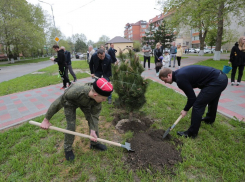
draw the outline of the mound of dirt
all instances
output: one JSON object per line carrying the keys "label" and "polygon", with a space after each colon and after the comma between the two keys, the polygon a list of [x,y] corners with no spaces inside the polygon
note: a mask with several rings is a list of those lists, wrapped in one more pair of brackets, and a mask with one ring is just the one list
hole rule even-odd
{"label": "mound of dirt", "polygon": [[149,170],[150,165],[152,169],[157,171],[161,171],[165,168],[171,169],[176,163],[182,162],[182,159],[180,155],[181,151],[176,149],[176,145],[182,145],[182,144],[179,140],[175,139],[174,142],[175,144],[170,143],[170,135],[166,136],[168,137],[164,139],[162,139],[162,137],[165,131],[163,130],[149,130],[146,132],[139,132],[135,134],[133,138],[128,142],[131,143],[131,148],[136,151],[134,152],[128,153],[128,155],[126,159],[126,162],[130,164],[130,165],[133,170],[140,169],[146,169],[148,172]]}

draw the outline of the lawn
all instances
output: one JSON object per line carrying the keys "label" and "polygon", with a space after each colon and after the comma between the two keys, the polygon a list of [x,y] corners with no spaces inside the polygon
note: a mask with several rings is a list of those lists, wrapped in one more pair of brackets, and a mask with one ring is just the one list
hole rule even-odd
{"label": "lawn", "polygon": [[[33,89],[55,84],[62,83],[62,81],[60,77],[58,79],[58,65],[56,64],[51,66],[37,71],[38,72],[45,72],[42,74],[28,74],[11,80],[0,83],[0,96],[1,96],[14,93]],[[73,61],[72,64],[73,69],[87,69],[90,67],[89,66],[86,61]],[[84,78],[90,76],[86,73],[77,73],[76,75],[78,79]],[[69,77],[72,82],[73,78],[69,73]]]}
{"label": "lawn", "polygon": [[[195,64],[196,65],[201,65],[206,66],[213,67],[220,70],[223,70],[223,66],[226,65],[228,65],[228,61],[230,60],[227,60],[223,59],[219,61],[215,61],[212,59],[207,59],[209,60],[202,61]],[[231,71],[227,74],[228,78],[231,78]],[[242,79],[242,81],[245,81],[245,77],[243,76]],[[237,79],[238,74],[238,70],[237,69],[236,78]],[[243,74],[244,76],[245,74],[245,69],[243,73]]]}
{"label": "lawn", "polygon": [[0,64],[0,67],[5,66],[12,66],[25,64],[30,63],[36,63],[44,61],[48,61],[50,59],[46,57],[47,58],[43,58],[33,59],[27,60],[21,61],[23,60],[19,61],[18,61],[12,64]]}
{"label": "lawn", "polygon": [[[89,140],[76,137],[74,144],[74,149],[76,157],[75,161],[71,163],[64,160],[63,145],[64,135],[59,132],[42,130],[35,126],[25,123],[16,127],[0,132],[0,181],[102,181],[204,181],[245,181],[245,150],[244,146],[245,140],[245,124],[236,120],[230,119],[218,114],[216,121],[213,126],[207,125],[202,123],[198,137],[194,139],[179,138],[176,133],[178,131],[186,130],[190,123],[190,111],[186,117],[181,120],[171,133],[172,136],[180,139],[183,143],[181,155],[183,158],[183,162],[176,165],[173,174],[167,171],[154,173],[142,170],[133,171],[126,162],[122,162],[127,153],[123,148],[108,146],[108,150],[105,152],[92,151],[88,149]],[[145,115],[154,119],[154,123],[151,128],[162,129],[167,129],[178,117],[186,102],[186,98],[173,90],[151,81],[149,81],[149,87],[146,94],[147,102],[141,110],[141,114]],[[111,123],[113,119],[112,113],[117,111],[113,106],[103,102],[103,108],[101,114],[99,125],[100,129],[100,136],[106,139],[117,141],[123,143],[131,134],[118,134]],[[87,128],[87,123],[82,112],[78,108],[77,113],[77,127],[76,131],[82,133],[88,133]],[[65,128],[66,124],[64,118],[63,109],[54,116],[50,122],[55,126]],[[40,122],[44,119],[44,115],[33,120]],[[113,99],[117,97],[114,92]]]}

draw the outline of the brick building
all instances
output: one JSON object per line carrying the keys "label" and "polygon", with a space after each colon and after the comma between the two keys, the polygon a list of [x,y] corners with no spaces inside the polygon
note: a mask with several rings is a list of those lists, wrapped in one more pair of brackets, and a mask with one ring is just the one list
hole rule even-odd
{"label": "brick building", "polygon": [[124,38],[125,38],[129,40],[135,41],[136,40],[141,42],[142,37],[146,36],[145,35],[145,31],[148,25],[149,24],[145,21],[141,20],[135,23],[127,23],[125,27],[124,34]]}

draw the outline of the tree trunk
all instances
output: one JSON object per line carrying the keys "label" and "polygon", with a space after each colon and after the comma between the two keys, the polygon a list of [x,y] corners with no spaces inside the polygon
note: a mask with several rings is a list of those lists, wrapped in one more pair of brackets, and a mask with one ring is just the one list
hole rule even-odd
{"label": "tree trunk", "polygon": [[205,30],[202,36],[202,31],[199,32],[200,47],[199,56],[203,56],[204,54],[204,47],[205,39],[207,34],[207,30]]}
{"label": "tree trunk", "polygon": [[216,44],[215,53],[213,59],[214,60],[220,60],[220,53],[222,40],[223,30],[223,16],[224,6],[224,2],[222,1],[219,6],[218,17],[218,28],[217,35]]}

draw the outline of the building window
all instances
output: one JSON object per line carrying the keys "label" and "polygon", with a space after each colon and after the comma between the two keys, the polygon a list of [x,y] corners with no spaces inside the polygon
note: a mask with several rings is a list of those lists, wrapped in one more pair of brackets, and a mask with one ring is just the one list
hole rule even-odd
{"label": "building window", "polygon": [[146,28],[146,25],[141,25],[141,28]]}
{"label": "building window", "polygon": [[141,29],[141,32],[145,32],[145,29]]}
{"label": "building window", "polygon": [[199,36],[193,36],[192,39],[192,41],[197,40],[199,40]]}
{"label": "building window", "polygon": [[144,32],[143,34],[142,32],[142,36],[145,36]]}
{"label": "building window", "polygon": [[186,42],[186,46],[190,45],[189,44],[189,42]]}

